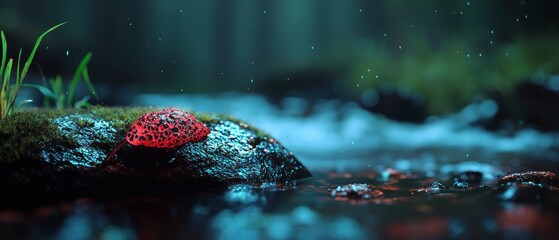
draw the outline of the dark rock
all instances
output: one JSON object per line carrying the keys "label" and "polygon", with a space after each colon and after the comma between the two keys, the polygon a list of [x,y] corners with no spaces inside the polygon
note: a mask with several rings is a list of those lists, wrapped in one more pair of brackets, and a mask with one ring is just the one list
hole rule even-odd
{"label": "dark rock", "polygon": [[530,171],[522,173],[515,173],[507,175],[501,178],[498,182],[498,184],[503,185],[514,183],[529,185],[537,185],[549,187],[559,187],[559,181],[557,175],[554,173],[546,171]]}
{"label": "dark rock", "polygon": [[367,200],[383,196],[383,192],[377,190],[372,186],[367,184],[363,184],[353,183],[355,184],[350,184],[343,186],[339,186],[335,189],[330,192],[331,196],[338,200],[350,201],[348,200]]}
{"label": "dark rock", "polygon": [[[134,117],[120,120],[110,116],[106,113],[119,110],[107,109],[101,111],[93,111],[65,114],[43,114],[35,112],[22,112],[0,122],[1,149],[0,160],[0,175],[2,188],[8,192],[37,195],[54,193],[76,195],[88,195],[139,192],[164,189],[222,187],[235,183],[258,184],[269,182],[282,182],[309,177],[310,173],[295,157],[276,140],[241,122],[227,117],[196,116],[211,129],[211,133],[202,141],[183,145],[172,149],[163,149],[131,146],[127,143],[116,154],[113,161],[103,162],[107,155],[117,142],[121,140]],[[21,132],[18,126],[25,123],[26,119],[33,119],[41,123],[25,125],[25,132]],[[22,149],[8,148],[19,145],[27,147]]]}
{"label": "dark rock", "polygon": [[410,92],[403,91],[388,87],[384,87],[377,90],[368,90],[363,93],[362,96],[361,104],[363,108],[375,113],[381,114],[388,118],[393,120],[417,123],[421,123],[427,118],[428,114],[426,102],[424,98],[418,94]]}
{"label": "dark rock", "polygon": [[546,131],[559,131],[559,104],[559,90],[557,86],[559,86],[559,78],[555,76],[539,81],[527,81],[517,86],[514,93],[515,101],[514,109],[517,113],[519,122],[520,120],[523,125],[531,126]]}
{"label": "dark rock", "polygon": [[507,108],[504,95],[497,89],[492,87],[488,87],[483,90],[483,96],[486,97],[482,99],[469,104],[469,107],[477,106],[477,113],[474,120],[472,118],[472,125],[476,126],[480,126],[488,130],[492,131],[501,130],[505,130],[510,117],[510,114]]}
{"label": "dark rock", "polygon": [[452,188],[459,189],[465,189],[469,188],[469,186],[468,182],[462,181],[456,181],[454,182],[453,183]]}
{"label": "dark rock", "polygon": [[453,176],[453,179],[454,183],[465,183],[468,185],[477,186],[481,185],[483,175],[481,172],[473,171],[465,171]]}
{"label": "dark rock", "polygon": [[439,193],[444,191],[448,189],[449,188],[445,185],[439,182],[434,182],[430,184],[421,188],[415,189],[410,190],[410,191],[412,194],[421,193],[429,193],[427,194],[435,193]]}

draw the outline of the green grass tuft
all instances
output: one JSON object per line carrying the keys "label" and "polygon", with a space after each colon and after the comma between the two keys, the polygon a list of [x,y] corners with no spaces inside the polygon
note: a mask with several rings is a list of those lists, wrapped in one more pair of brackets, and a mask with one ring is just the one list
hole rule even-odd
{"label": "green grass tuft", "polygon": [[[0,35],[2,48],[2,56],[0,70],[0,77],[2,80],[2,87],[0,90],[0,119],[3,119],[11,115],[15,107],[20,106],[23,104],[14,105],[19,90],[22,85],[37,50],[44,37],[52,31],[67,23],[63,22],[49,29],[39,36],[29,56],[25,62],[20,73],[20,67],[22,52],[21,48],[18,55],[16,70],[16,78],[13,84],[11,82],[11,74],[13,63],[13,59],[11,58],[7,61],[7,41],[3,31],[0,31]],[[30,102],[28,100],[24,100],[22,103]]]}

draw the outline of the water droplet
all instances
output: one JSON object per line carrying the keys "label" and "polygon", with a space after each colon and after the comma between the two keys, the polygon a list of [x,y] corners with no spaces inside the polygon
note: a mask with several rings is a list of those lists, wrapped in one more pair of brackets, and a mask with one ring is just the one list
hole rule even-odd
{"label": "water droplet", "polygon": [[466,5],[469,6],[470,6],[470,2],[467,2]]}
{"label": "water droplet", "polygon": [[367,68],[367,72],[370,72],[371,71],[370,67],[368,70]]}
{"label": "water droplet", "polygon": [[48,45],[47,47],[46,45],[46,49],[49,49]]}
{"label": "water droplet", "polygon": [[470,56],[470,54],[465,55],[469,58]]}
{"label": "water droplet", "polygon": [[253,83],[254,83],[254,79],[250,79],[250,82]]}
{"label": "water droplet", "polygon": [[264,10],[263,13],[266,14],[267,12],[267,10]]}
{"label": "water droplet", "polygon": [[482,53],[479,53],[479,57],[482,57]]}
{"label": "water droplet", "polygon": [[159,72],[163,73],[165,71],[162,70]]}
{"label": "water droplet", "polygon": [[69,56],[69,51],[67,49],[66,53],[66,56]]}
{"label": "water droplet", "polygon": [[435,13],[438,13],[438,10],[434,10]]}
{"label": "water droplet", "polygon": [[181,9],[178,11],[181,13],[184,11]]}
{"label": "water droplet", "polygon": [[402,48],[402,46],[400,44],[399,47],[400,51]]}
{"label": "water droplet", "polygon": [[185,90],[181,88],[181,90],[179,91],[183,92]]}
{"label": "water droplet", "polygon": [[516,21],[519,22],[519,18],[516,18]]}
{"label": "water droplet", "polygon": [[361,79],[364,79],[364,77],[365,76],[361,75]]}
{"label": "water droplet", "polygon": [[384,37],[388,36],[387,35],[387,33],[384,33]]}
{"label": "water droplet", "polygon": [[359,9],[359,12],[362,12],[362,9]]}
{"label": "water droplet", "polygon": [[379,75],[376,75],[375,78],[378,79],[379,77]]}
{"label": "water droplet", "polygon": [[493,41],[492,40],[488,43],[493,44]]}
{"label": "water droplet", "polygon": [[315,47],[314,46],[310,46],[310,49],[313,50],[314,50]]}
{"label": "water droplet", "polygon": [[492,30],[489,32],[492,34],[494,34],[494,31]]}

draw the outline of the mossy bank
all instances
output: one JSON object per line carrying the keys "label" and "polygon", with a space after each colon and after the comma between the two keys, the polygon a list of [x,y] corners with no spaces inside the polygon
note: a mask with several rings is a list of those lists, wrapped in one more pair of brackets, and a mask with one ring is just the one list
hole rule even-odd
{"label": "mossy bank", "polygon": [[20,111],[7,118],[0,121],[0,172],[4,189],[17,192],[62,192],[93,193],[119,191],[181,187],[193,187],[241,183],[258,184],[266,182],[281,182],[309,177],[310,173],[292,154],[274,139],[255,128],[232,117],[217,115],[193,113],[196,117],[207,125],[212,131],[204,140],[187,144],[173,149],[159,149],[134,146],[127,144],[119,151],[113,161],[104,162],[107,155],[118,141],[122,140],[130,125],[142,114],[157,110],[152,108],[117,108],[96,107],[86,110],[63,110],[37,109]]}

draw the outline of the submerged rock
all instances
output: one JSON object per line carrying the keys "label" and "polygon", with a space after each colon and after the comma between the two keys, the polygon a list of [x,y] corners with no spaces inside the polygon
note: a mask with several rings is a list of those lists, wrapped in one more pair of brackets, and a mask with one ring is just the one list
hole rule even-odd
{"label": "submerged rock", "polygon": [[434,182],[421,188],[415,189],[411,189],[410,192],[412,195],[415,194],[431,194],[440,193],[445,191],[450,188],[445,185],[439,182]]}
{"label": "submerged rock", "polygon": [[172,187],[199,188],[211,186],[226,186],[234,183],[257,184],[268,182],[282,182],[309,177],[310,173],[291,153],[275,140],[250,126],[232,118],[220,116],[196,115],[212,132],[202,141],[190,143],[171,149],[162,149],[134,146],[127,143],[116,154],[113,161],[103,162],[107,155],[117,142],[123,139],[127,129],[138,116],[153,109],[94,108],[88,111],[71,112],[36,110],[19,112],[0,122],[0,150],[0,170],[2,187],[12,192],[35,193],[66,193],[89,194],[117,192],[122,193],[138,191],[166,189]]}
{"label": "submerged rock", "polygon": [[507,175],[501,178],[497,183],[501,185],[512,184],[517,183],[527,185],[536,185],[550,187],[559,187],[559,181],[557,175],[554,173],[546,171],[530,171],[522,173],[515,173]]}
{"label": "submerged rock", "polygon": [[330,192],[330,194],[335,200],[352,202],[355,201],[359,201],[363,200],[364,201],[372,199],[381,197],[385,194],[381,191],[374,189],[374,186],[362,183],[354,183],[343,186],[339,186],[335,189]]}

